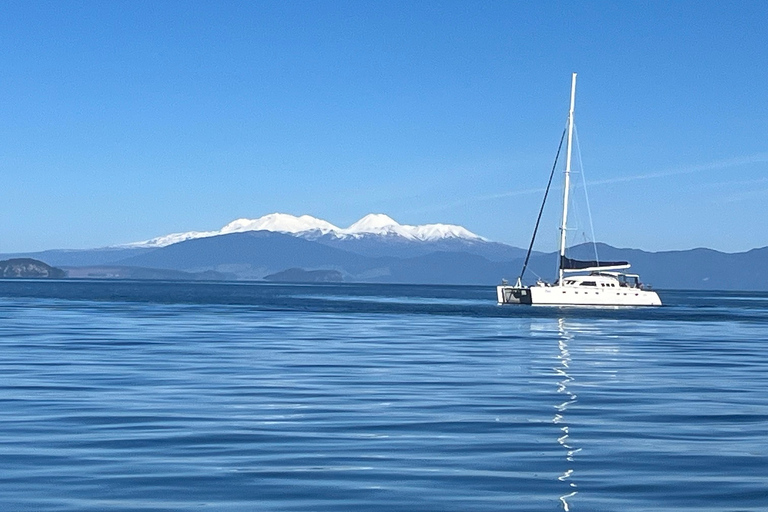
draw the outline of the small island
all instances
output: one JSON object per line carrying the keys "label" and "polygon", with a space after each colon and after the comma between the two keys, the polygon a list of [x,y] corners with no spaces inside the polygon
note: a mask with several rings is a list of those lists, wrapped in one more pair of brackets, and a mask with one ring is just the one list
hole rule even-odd
{"label": "small island", "polygon": [[67,277],[67,273],[63,270],[59,268],[53,267],[41,261],[29,258],[16,258],[12,259],[0,261],[0,278],[28,278],[59,279]]}
{"label": "small island", "polygon": [[309,271],[301,268],[292,268],[286,270],[265,276],[263,280],[275,282],[304,283],[320,283],[343,282],[343,277],[342,273],[336,270],[313,270]]}

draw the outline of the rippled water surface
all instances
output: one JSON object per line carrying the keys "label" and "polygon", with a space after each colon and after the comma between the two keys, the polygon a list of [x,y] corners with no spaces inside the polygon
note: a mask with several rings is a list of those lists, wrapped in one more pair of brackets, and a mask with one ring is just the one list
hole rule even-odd
{"label": "rippled water surface", "polygon": [[664,308],[611,310],[496,306],[494,288],[378,285],[286,285],[136,282],[0,281],[0,510],[224,510],[537,511],[766,510],[768,506],[768,294],[738,293],[661,292]]}

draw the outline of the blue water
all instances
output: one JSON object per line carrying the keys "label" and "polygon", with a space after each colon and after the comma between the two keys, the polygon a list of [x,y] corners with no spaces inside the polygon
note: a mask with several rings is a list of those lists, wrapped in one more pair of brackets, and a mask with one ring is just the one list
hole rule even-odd
{"label": "blue water", "polygon": [[665,307],[649,309],[572,309],[496,306],[494,288],[378,285],[288,285],[136,282],[0,281],[0,510],[100,511],[104,510],[449,511],[695,511],[755,511],[768,509],[768,294],[740,293],[660,292]]}

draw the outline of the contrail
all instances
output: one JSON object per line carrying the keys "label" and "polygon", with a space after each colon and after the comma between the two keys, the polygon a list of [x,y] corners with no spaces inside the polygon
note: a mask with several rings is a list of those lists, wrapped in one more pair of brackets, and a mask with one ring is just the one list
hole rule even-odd
{"label": "contrail", "polygon": [[[586,182],[590,187],[660,178],[735,167],[758,163],[768,163],[768,151],[745,156],[713,161],[706,163],[669,169],[661,171],[629,176],[612,178]],[[437,211],[460,207],[475,203],[522,196],[532,194],[541,195],[545,189],[541,187],[513,190],[471,197],[443,204],[412,209],[410,212]]]}
{"label": "contrail", "polygon": [[588,182],[588,185],[598,185],[619,183],[687,174],[705,171],[723,169],[758,163],[768,163],[768,153],[760,153],[746,156],[714,161],[712,162],[651,173],[639,175],[620,177]]}

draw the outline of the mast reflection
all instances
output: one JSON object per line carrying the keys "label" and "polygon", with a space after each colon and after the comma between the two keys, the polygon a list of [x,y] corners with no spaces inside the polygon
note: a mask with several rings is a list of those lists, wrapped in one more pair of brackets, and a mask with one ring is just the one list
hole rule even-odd
{"label": "mast reflection", "polygon": [[557,480],[566,483],[568,492],[559,497],[565,512],[570,512],[571,501],[578,492],[577,485],[573,480],[573,468],[574,456],[582,449],[574,447],[571,443],[569,427],[566,415],[568,408],[577,401],[577,395],[568,387],[575,379],[568,374],[571,362],[571,355],[569,349],[569,342],[573,339],[573,335],[565,327],[564,319],[560,318],[558,322],[558,343],[559,353],[557,357],[560,364],[554,370],[559,378],[557,392],[563,395],[564,401],[555,406],[556,412],[552,421],[559,426],[562,434],[557,440],[565,451],[566,468]]}

